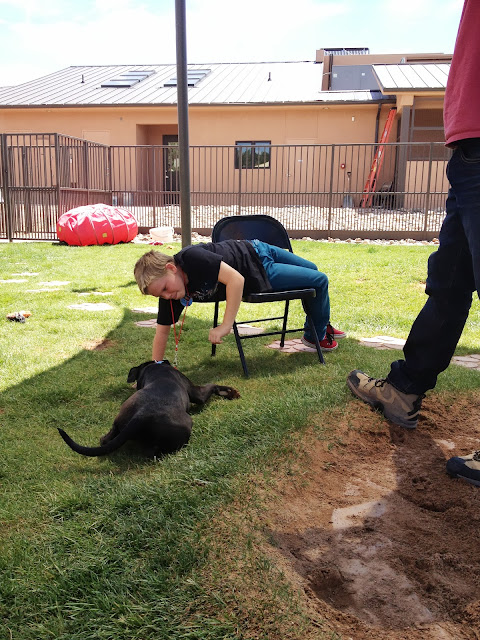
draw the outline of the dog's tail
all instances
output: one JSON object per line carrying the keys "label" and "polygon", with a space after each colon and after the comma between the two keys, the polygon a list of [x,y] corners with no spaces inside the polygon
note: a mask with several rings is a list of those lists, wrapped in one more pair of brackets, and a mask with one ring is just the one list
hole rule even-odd
{"label": "dog's tail", "polygon": [[93,447],[82,446],[75,442],[66,432],[59,428],[57,428],[62,438],[71,449],[80,454],[91,457],[107,455],[114,452],[124,444],[127,440],[132,439],[133,434],[137,431],[143,420],[133,418],[129,423],[117,436],[108,442],[99,446]]}

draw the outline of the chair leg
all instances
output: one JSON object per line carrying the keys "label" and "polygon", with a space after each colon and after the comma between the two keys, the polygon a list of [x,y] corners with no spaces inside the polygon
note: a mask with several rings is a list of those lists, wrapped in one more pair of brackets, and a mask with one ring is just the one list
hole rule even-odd
{"label": "chair leg", "polygon": [[287,299],[285,302],[285,307],[282,331],[280,343],[280,347],[282,348],[284,347],[286,331],[287,327],[289,308],[289,302]]}
{"label": "chair leg", "polygon": [[307,314],[307,318],[311,332],[314,338],[314,340],[317,352],[320,363],[325,364],[323,353],[321,349],[316,329],[310,314]]}
{"label": "chair leg", "polygon": [[236,342],[244,373],[245,377],[249,377],[248,367],[247,366],[241,341],[236,322],[234,322],[233,327],[234,334]]}
{"label": "chair leg", "polygon": [[[219,302],[215,302],[214,312],[213,327],[217,327],[218,323],[219,307]],[[212,357],[216,355],[216,344],[212,344],[211,355]]]}

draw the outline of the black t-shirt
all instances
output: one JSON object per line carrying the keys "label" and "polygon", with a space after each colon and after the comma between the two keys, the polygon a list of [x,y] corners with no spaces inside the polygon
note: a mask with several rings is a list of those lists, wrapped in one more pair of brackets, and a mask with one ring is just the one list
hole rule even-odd
{"label": "black t-shirt", "polygon": [[[186,247],[174,256],[175,264],[181,268],[188,278],[187,290],[192,300],[200,302],[212,302],[225,300],[226,294],[225,285],[217,281],[221,262],[223,261],[243,275],[245,279],[243,294],[272,291],[272,289],[262,264],[250,241],[242,240],[228,240],[217,243],[207,243]],[[169,300],[159,299],[159,307],[157,319],[157,323],[161,325],[169,325],[177,321],[184,307],[179,300],[172,300],[172,308]]]}

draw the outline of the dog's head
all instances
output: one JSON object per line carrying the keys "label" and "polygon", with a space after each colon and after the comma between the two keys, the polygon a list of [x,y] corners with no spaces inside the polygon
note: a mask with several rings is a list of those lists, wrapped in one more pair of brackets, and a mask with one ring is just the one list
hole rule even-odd
{"label": "dog's head", "polygon": [[145,371],[147,367],[152,366],[158,366],[165,365],[170,366],[169,360],[164,360],[160,363],[153,361],[148,361],[130,369],[127,379],[127,383],[132,383],[136,381],[139,382],[142,375]]}

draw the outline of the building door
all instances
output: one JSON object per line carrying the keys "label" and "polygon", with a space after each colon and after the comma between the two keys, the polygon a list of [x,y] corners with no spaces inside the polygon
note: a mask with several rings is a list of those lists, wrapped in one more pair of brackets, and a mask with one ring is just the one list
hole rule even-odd
{"label": "building door", "polygon": [[163,135],[162,142],[164,147],[163,152],[164,182],[165,204],[179,204],[180,200],[179,187],[179,162],[178,135]]}
{"label": "building door", "polygon": [[283,206],[295,206],[303,204],[305,198],[305,194],[310,194],[315,190],[313,168],[319,165],[319,147],[316,143],[316,139],[287,139],[287,145],[283,149],[282,167],[284,172],[284,181],[283,185],[284,199]]}

